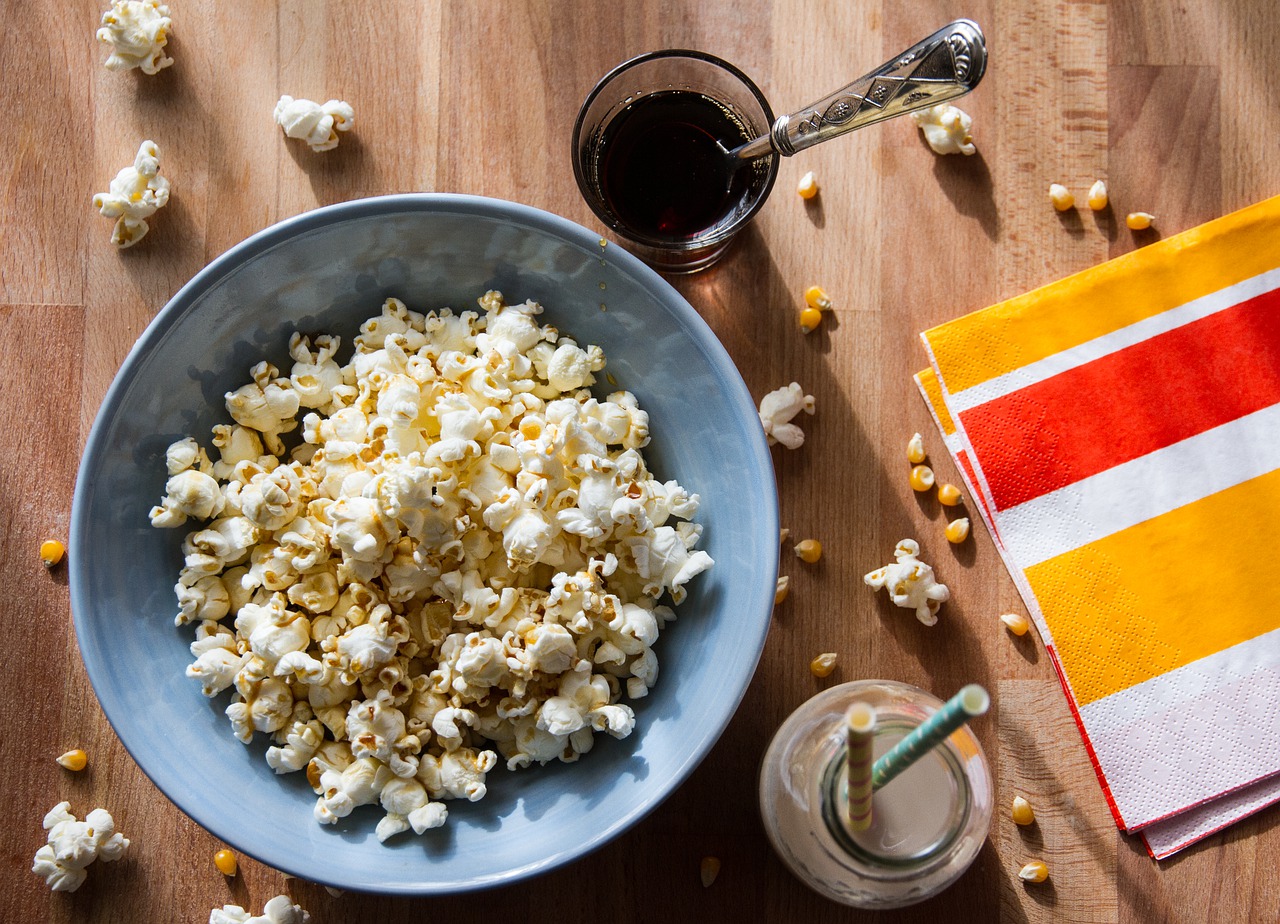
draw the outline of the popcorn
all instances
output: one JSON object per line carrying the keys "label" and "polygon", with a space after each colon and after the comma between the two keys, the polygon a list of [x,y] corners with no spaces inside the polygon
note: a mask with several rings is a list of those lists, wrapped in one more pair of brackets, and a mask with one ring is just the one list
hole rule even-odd
{"label": "popcorn", "polygon": [[759,415],[770,445],[780,443],[789,449],[798,449],[804,443],[804,434],[798,425],[790,422],[800,411],[813,416],[816,409],[814,397],[805,393],[798,383],[793,382],[770,393],[760,401]]}
{"label": "popcorn", "polygon": [[155,75],[162,69],[173,64],[173,60],[164,54],[168,32],[171,28],[168,6],[156,0],[117,0],[101,17],[102,26],[96,33],[97,40],[111,47],[111,53],[104,65],[111,70],[128,70],[137,68],[147,75]]}
{"label": "popcorn", "polygon": [[344,101],[332,100],[319,104],[307,99],[297,99],[283,94],[274,109],[274,119],[289,138],[304,140],[314,152],[328,151],[336,147],[339,141],[338,132],[347,132],[354,126],[354,112],[352,107]]}
{"label": "popcorn", "polygon": [[889,593],[893,603],[904,608],[915,609],[917,618],[925,625],[934,625],[937,621],[936,614],[942,603],[949,599],[950,593],[947,586],[936,581],[931,567],[918,559],[919,546],[913,539],[903,539],[896,547],[894,553],[896,562],[868,573],[864,578],[865,583],[875,589],[885,588]]}
{"label": "popcorn", "polygon": [[[234,735],[248,744],[258,732],[271,736],[265,760],[276,773],[304,771],[317,797],[313,817],[327,825],[365,805],[380,807],[379,840],[444,825],[448,800],[484,798],[488,773],[502,760],[512,769],[555,760],[572,762],[591,749],[598,732],[622,739],[635,730],[634,700],[644,697],[659,677],[654,645],[674,612],[659,600],[683,601],[690,581],[715,563],[699,545],[698,494],[652,476],[640,451],[649,441],[649,417],[627,391],[599,398],[589,391],[606,360],[598,346],[582,345],[537,322],[540,304],[510,305],[490,291],[473,311],[417,314],[393,298],[361,326],[350,361],[339,364],[337,337],[290,337],[291,368],[255,364],[249,383],[225,396],[232,423],[213,428],[213,458],[191,437],[176,441],[165,452],[166,494],[150,517],[159,528],[204,521],[183,539],[176,622],[196,627],[188,673],[209,697],[232,690],[226,713]],[[302,442],[287,452],[282,436],[297,432]]]}
{"label": "popcorn", "polygon": [[911,116],[923,133],[926,141],[931,149],[939,155],[962,153],[970,156],[977,151],[970,134],[973,119],[966,113],[953,105],[945,103],[914,111]]}
{"label": "popcorn", "polygon": [[264,906],[262,916],[251,915],[241,906],[230,904],[225,905],[220,909],[213,909],[210,913],[209,924],[309,924],[311,918],[307,912],[284,895],[279,895],[269,900]]}
{"label": "popcorn", "polygon": [[110,183],[108,192],[96,194],[92,201],[94,206],[103,216],[116,219],[110,242],[122,249],[133,246],[148,233],[149,226],[146,219],[168,203],[171,185],[167,179],[159,175],[159,148],[153,141],[147,140],[141,144],[132,166],[122,169]]}
{"label": "popcorn", "polygon": [[119,859],[129,845],[129,840],[115,830],[115,822],[109,812],[100,808],[91,810],[82,822],[69,812],[69,802],[62,801],[47,813],[42,826],[48,831],[47,844],[39,848],[34,858],[32,872],[45,877],[46,883],[52,890],[72,892],[78,889],[87,877],[87,867],[96,860],[111,862]]}

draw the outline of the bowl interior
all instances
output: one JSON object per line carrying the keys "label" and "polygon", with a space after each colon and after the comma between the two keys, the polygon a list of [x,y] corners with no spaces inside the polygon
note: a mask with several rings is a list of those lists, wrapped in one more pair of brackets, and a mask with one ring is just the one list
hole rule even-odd
{"label": "bowl interior", "polygon": [[[110,723],[139,765],[167,796],[211,833],[271,866],[304,878],[349,889],[423,895],[477,888],[544,871],[601,845],[652,809],[687,776],[721,735],[750,681],[768,629],[777,563],[778,516],[773,470],[752,399],[727,354],[707,326],[668,284],[637,260],[583,228],[538,210],[494,200],[449,195],[405,195],[333,205],[268,228],[211,263],[173,298],[140,338],[109,391],[89,439],[77,483],[72,518],[70,572],[73,615],[87,671]],[[344,362],[359,324],[393,295],[415,310],[473,308],[477,296],[493,287],[515,302],[531,297],[546,306],[542,319],[581,342],[601,344],[617,387],[631,390],[650,415],[653,438],[644,454],[655,473],[702,495],[703,542],[717,565],[699,577],[656,645],[661,677],[649,696],[636,702],[637,730],[621,742],[597,734],[594,750],[577,763],[490,773],[488,795],[478,803],[451,802],[445,827],[379,844],[373,832],[380,810],[366,807],[331,827],[313,821],[314,796],[301,773],[277,777],[264,762],[265,735],[248,748],[234,739],[223,713],[229,693],[208,701],[185,675],[193,627],[172,625],[184,529],[152,529],[146,513],[163,496],[165,448],[175,439],[190,434],[208,448],[211,425],[228,421],[222,396],[247,381],[249,367],[264,357],[287,369],[287,339],[294,330],[342,335]]]}

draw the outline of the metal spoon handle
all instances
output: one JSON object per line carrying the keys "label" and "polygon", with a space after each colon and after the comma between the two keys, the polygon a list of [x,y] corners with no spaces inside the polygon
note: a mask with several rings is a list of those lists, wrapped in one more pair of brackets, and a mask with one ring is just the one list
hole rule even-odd
{"label": "metal spoon handle", "polygon": [[787,156],[847,132],[960,97],[975,88],[985,72],[987,57],[984,34],[976,23],[963,18],[948,25],[847,86],[798,111],[777,118],[770,132],[737,150],[739,158],[750,159],[773,151]]}

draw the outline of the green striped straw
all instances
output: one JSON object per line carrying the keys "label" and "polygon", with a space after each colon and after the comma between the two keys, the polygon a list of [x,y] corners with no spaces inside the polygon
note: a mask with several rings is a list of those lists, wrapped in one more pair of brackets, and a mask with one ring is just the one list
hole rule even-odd
{"label": "green striped straw", "polygon": [[874,707],[865,702],[857,701],[852,704],[846,714],[846,735],[847,739],[846,770],[848,810],[848,824],[851,829],[859,831],[869,829],[872,818],[872,780],[873,746],[877,717]]}
{"label": "green striped straw", "polygon": [[986,690],[976,683],[964,687],[935,713],[917,727],[875,762],[872,769],[872,789],[878,790],[929,751],[936,747],[970,718],[984,714],[989,709],[990,697]]}

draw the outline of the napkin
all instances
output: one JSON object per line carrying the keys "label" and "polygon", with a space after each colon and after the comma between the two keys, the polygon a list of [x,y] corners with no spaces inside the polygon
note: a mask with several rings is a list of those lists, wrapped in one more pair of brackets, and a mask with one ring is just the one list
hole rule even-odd
{"label": "napkin", "polygon": [[1118,826],[1143,835],[1152,855],[1160,859],[1280,799],[1280,608],[1272,599],[1280,583],[1280,196],[921,334],[932,365],[916,381],[1042,637]]}

